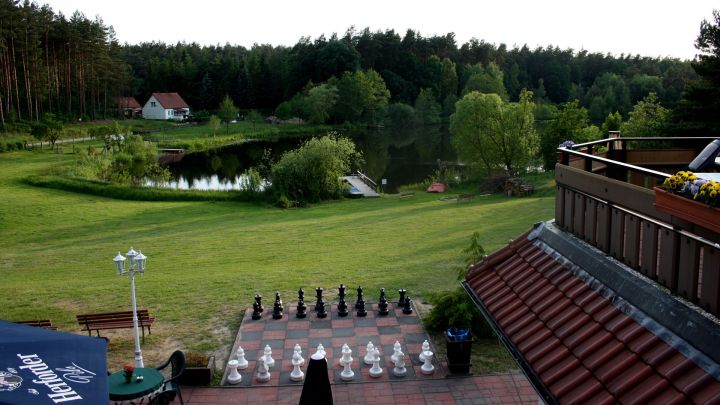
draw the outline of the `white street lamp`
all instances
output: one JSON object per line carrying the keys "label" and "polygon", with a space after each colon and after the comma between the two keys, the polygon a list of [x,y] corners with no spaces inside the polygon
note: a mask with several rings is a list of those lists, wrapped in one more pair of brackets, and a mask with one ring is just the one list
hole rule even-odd
{"label": "white street lamp", "polygon": [[134,277],[136,272],[144,273],[145,269],[145,264],[147,257],[140,252],[135,252],[132,246],[126,255],[129,260],[128,269],[125,268],[125,264],[126,258],[122,256],[119,252],[113,260],[116,266],[117,274],[120,275],[128,274],[131,282],[132,309],[133,313],[134,339],[135,341],[135,367],[140,369],[144,367],[139,338],[138,323]]}

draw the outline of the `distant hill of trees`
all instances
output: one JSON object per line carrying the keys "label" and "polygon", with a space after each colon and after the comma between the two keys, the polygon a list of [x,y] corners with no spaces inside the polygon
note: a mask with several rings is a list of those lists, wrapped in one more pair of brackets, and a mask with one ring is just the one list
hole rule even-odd
{"label": "distant hill of trees", "polygon": [[[229,95],[239,109],[257,109],[269,112],[300,94],[310,95],[310,89],[326,82],[330,87],[314,91],[314,97],[334,98],[332,86],[339,86],[345,72],[363,71],[375,81],[374,71],[383,79],[389,94],[388,103],[414,105],[422,90],[430,90],[439,105],[446,109],[465,93],[501,83],[507,100],[517,101],[522,89],[532,90],[537,102],[559,104],[575,100],[588,110],[590,120],[598,125],[616,111],[626,117],[634,105],[653,91],[663,106],[673,109],[681,99],[685,85],[698,78],[690,62],[669,58],[653,58],[636,55],[613,55],[563,49],[551,46],[530,49],[526,46],[509,49],[503,44],[497,45],[474,39],[458,45],[453,34],[424,37],[412,29],[402,34],[392,31],[349,30],[341,36],[302,38],[292,47],[259,45],[248,48],[233,45],[215,46],[181,43],[173,45],[153,42],[136,45],[119,45],[112,29],[99,19],[90,20],[77,11],[69,18],[28,1],[0,0],[0,119],[3,125],[19,120],[38,121],[48,112],[65,119],[112,117],[118,112],[114,100],[119,96],[134,96],[142,103],[154,92],[179,92],[194,110],[215,110],[225,95]],[[312,111],[315,116],[336,120],[353,114],[341,115]]]}

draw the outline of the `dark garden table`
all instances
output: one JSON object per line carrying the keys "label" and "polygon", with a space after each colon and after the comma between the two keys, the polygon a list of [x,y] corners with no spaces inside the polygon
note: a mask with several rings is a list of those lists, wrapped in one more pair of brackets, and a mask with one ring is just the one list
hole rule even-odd
{"label": "dark garden table", "polygon": [[[119,371],[108,376],[108,380],[109,396],[110,400],[117,404],[140,404],[148,402],[161,390],[164,379],[163,375],[157,370],[153,368],[135,368],[133,374],[133,376],[130,382],[126,382],[124,371]],[[141,381],[136,380],[138,376],[142,377]]]}

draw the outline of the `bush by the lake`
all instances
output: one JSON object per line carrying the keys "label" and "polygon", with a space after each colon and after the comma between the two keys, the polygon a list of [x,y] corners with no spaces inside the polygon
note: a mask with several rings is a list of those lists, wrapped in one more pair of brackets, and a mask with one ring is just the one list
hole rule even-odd
{"label": "bush by the lake", "polygon": [[361,154],[357,151],[353,142],[346,138],[330,134],[321,138],[314,138],[307,141],[299,148],[285,153],[278,162],[272,165],[271,177],[273,192],[281,199],[287,199],[301,205],[320,201],[341,198],[346,187],[340,177],[347,174],[361,159]]}

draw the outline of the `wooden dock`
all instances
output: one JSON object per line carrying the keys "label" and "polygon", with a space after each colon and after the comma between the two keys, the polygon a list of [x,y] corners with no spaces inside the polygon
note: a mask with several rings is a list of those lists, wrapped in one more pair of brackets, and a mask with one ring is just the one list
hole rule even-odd
{"label": "wooden dock", "polygon": [[341,178],[346,181],[361,192],[364,197],[380,197],[380,195],[363,180],[361,176],[355,175],[350,176],[345,176]]}

